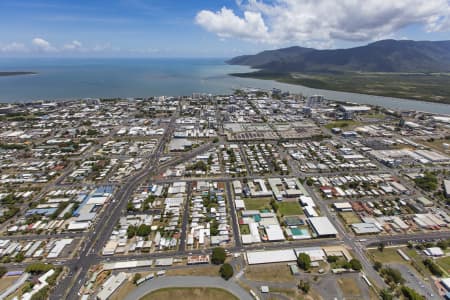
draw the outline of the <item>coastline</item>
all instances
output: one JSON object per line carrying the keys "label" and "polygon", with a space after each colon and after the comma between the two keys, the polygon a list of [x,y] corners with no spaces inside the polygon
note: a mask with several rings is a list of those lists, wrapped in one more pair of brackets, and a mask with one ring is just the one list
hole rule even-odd
{"label": "coastline", "polygon": [[[320,74],[280,73],[263,70],[256,70],[256,71],[244,73],[230,73],[229,75],[234,77],[276,81],[277,82],[316,89],[361,94],[410,100],[444,104],[450,104],[450,88],[444,92],[447,94],[439,99],[431,90],[420,81],[423,77],[438,76],[436,75],[419,75],[415,74],[408,75],[392,74],[359,74],[355,73],[350,76],[347,74],[342,75],[336,74]],[[369,79],[368,75],[372,77],[376,76],[376,79],[384,81],[388,84],[400,82],[398,89],[394,88],[383,90],[381,84],[377,82],[373,84],[378,89],[365,89],[363,85],[366,84]],[[402,78],[413,79],[412,83],[416,83],[424,89],[421,91],[409,92],[410,86],[408,90],[400,86]],[[440,76],[444,81],[448,81],[450,87],[450,75]],[[297,74],[297,77],[292,76]],[[364,79],[366,82],[362,82]]]}

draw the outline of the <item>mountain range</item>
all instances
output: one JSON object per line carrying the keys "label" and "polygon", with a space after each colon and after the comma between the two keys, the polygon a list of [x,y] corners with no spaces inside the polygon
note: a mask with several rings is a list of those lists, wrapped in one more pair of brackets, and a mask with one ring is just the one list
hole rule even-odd
{"label": "mountain range", "polygon": [[230,59],[227,63],[235,65],[246,65],[258,69],[274,72],[311,72],[316,73],[357,72],[386,72],[427,73],[450,72],[450,41],[423,41],[401,40],[382,40],[363,46],[345,49],[337,49],[321,50],[296,46],[282,49],[264,51],[254,55],[244,55]]}

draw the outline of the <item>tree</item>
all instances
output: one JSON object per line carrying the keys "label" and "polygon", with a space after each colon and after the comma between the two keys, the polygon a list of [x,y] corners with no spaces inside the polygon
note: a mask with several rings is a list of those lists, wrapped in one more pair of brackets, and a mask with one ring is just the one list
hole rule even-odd
{"label": "tree", "polygon": [[311,260],[309,255],[305,253],[300,253],[297,259],[297,263],[300,268],[306,271],[309,270],[309,269],[311,265]]}
{"label": "tree", "polygon": [[303,291],[303,293],[307,294],[308,293],[310,289],[310,285],[309,281],[300,280],[299,285],[298,283],[298,288]]}
{"label": "tree", "polygon": [[350,263],[351,268],[356,271],[360,271],[362,269],[362,265],[360,261],[356,259],[352,258],[354,259],[351,259],[349,263]]}
{"label": "tree", "polygon": [[127,211],[130,211],[131,212],[136,210],[132,202],[128,202],[127,205]]}
{"label": "tree", "polygon": [[143,237],[144,236],[148,236],[151,232],[151,227],[150,225],[142,224],[137,228],[136,235]]}
{"label": "tree", "polygon": [[233,275],[234,273],[233,269],[231,265],[227,263],[226,263],[222,265],[219,271],[220,274],[222,278],[224,278],[226,280],[230,279]]}
{"label": "tree", "polygon": [[381,270],[383,266],[381,262],[377,261],[376,260],[374,264],[374,268],[376,271],[380,271]]}
{"label": "tree", "polygon": [[327,257],[327,262],[330,263],[334,263],[338,261],[339,258],[340,257],[331,255]]}
{"label": "tree", "polygon": [[224,249],[220,247],[217,247],[213,249],[211,261],[214,264],[219,265],[224,263],[226,258],[226,254],[225,249]]}
{"label": "tree", "polygon": [[133,282],[136,286],[137,284],[137,283],[142,277],[143,276],[139,273],[135,273],[133,277]]}
{"label": "tree", "polygon": [[127,229],[127,233],[128,239],[129,239],[133,238],[136,234],[136,227],[132,225],[130,225]]}

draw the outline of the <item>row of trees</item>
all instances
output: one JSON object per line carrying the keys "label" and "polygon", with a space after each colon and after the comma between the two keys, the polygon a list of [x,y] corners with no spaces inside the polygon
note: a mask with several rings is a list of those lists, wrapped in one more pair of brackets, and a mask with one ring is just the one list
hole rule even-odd
{"label": "row of trees", "polygon": [[230,264],[226,263],[225,264],[226,257],[226,253],[225,249],[220,247],[215,247],[217,248],[214,248],[212,253],[211,262],[216,265],[221,265],[220,270],[219,268],[219,272],[220,276],[226,280],[230,279],[233,275],[234,273],[233,268]]}

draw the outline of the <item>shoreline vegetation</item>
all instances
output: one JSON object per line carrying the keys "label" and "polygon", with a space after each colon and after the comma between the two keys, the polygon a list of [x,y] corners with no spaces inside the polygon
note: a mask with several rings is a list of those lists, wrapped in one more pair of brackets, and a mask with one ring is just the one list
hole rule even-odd
{"label": "shoreline vegetation", "polygon": [[287,73],[264,70],[259,70],[254,72],[242,73],[232,73],[228,75],[237,77],[267,80],[274,80],[283,83],[305,86],[311,88],[373,95],[439,103],[450,104],[450,73],[402,73],[370,72],[353,72],[331,73],[303,73],[291,72]]}
{"label": "shoreline vegetation", "polygon": [[37,72],[23,71],[15,71],[1,72],[0,70],[0,77],[14,76],[27,75],[33,75],[37,74]]}

